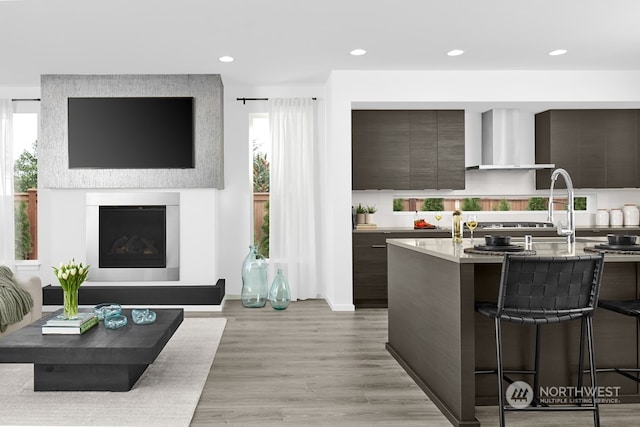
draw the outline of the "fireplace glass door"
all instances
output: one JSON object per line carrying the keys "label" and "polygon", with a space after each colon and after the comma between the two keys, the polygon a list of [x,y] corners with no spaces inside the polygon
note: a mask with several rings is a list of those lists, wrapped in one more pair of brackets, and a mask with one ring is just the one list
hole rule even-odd
{"label": "fireplace glass door", "polygon": [[166,206],[146,206],[99,206],[99,268],[166,268]]}

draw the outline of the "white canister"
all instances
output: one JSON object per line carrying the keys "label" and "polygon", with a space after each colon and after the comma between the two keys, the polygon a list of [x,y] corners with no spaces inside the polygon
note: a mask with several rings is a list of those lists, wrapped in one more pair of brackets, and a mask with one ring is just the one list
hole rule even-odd
{"label": "white canister", "polygon": [[606,209],[598,209],[596,215],[596,226],[609,226],[609,211]]}
{"label": "white canister", "polygon": [[610,213],[610,226],[622,226],[623,224],[623,214],[621,210],[619,209],[612,209]]}
{"label": "white canister", "polygon": [[636,226],[640,225],[640,212],[635,204],[625,204],[623,208],[623,217],[624,217],[623,221],[625,226]]}

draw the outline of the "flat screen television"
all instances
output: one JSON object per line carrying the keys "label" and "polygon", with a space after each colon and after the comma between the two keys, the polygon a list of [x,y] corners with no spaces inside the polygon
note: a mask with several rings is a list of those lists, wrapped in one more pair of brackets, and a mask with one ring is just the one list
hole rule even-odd
{"label": "flat screen television", "polygon": [[105,169],[188,168],[195,168],[194,149],[194,97],[112,97],[108,98],[70,97],[68,101],[68,152],[70,169],[95,168]]}

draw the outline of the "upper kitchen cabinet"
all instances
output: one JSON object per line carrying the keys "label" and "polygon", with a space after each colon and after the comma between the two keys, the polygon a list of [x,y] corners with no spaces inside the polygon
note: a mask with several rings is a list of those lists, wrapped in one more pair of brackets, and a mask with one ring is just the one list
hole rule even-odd
{"label": "upper kitchen cabinet", "polygon": [[[638,127],[640,115],[640,110],[550,110],[535,115],[536,163],[554,163],[557,167],[567,169],[576,188],[634,188],[640,186],[636,165],[639,164],[640,143]],[[536,188],[541,189],[549,189],[551,170],[537,170],[536,175]],[[558,181],[556,185],[563,187],[565,183]]]}
{"label": "upper kitchen cabinet", "polygon": [[464,110],[352,110],[352,186],[353,190],[378,189],[411,190],[434,189],[464,189],[465,184],[464,151]]}

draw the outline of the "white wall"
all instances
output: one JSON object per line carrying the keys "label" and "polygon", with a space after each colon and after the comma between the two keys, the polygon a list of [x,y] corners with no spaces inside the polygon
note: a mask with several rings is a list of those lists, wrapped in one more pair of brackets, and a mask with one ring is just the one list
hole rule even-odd
{"label": "white wall", "polygon": [[[333,305],[338,306],[352,302],[351,218],[350,213],[352,201],[365,200],[391,205],[392,192],[351,192],[351,108],[461,108],[480,111],[495,107],[524,107],[541,111],[548,108],[640,108],[640,72],[588,71],[432,71],[333,71],[327,83],[327,150],[331,163],[332,173],[327,175],[325,192],[329,195],[326,211],[329,243],[325,251],[327,259],[327,300]],[[467,172],[467,189],[454,194],[494,194],[501,191],[516,194],[526,194],[535,190],[531,172],[476,172]],[[605,192],[596,191],[605,205],[616,205],[632,199],[640,201],[637,190],[613,190]],[[467,154],[478,158],[465,160],[468,165],[479,161],[479,134],[475,134],[466,141]],[[480,123],[472,116],[469,122],[477,127]]]}

